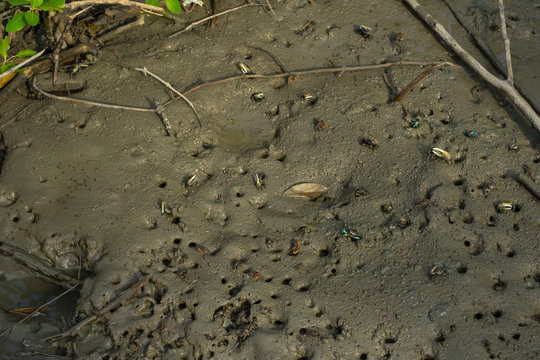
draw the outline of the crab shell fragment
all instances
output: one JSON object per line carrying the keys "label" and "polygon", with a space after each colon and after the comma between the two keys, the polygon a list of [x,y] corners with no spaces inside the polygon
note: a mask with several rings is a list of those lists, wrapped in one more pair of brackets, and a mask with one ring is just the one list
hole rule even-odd
{"label": "crab shell fragment", "polygon": [[283,195],[293,197],[298,197],[305,198],[311,200],[317,199],[319,197],[327,190],[326,186],[316,183],[304,182],[306,183],[301,183],[294,185],[290,187],[284,191]]}

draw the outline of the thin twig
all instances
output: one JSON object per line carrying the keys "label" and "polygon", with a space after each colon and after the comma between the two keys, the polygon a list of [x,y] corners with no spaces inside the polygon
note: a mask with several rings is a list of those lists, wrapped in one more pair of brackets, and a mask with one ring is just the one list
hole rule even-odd
{"label": "thin twig", "polygon": [[[385,68],[396,66],[412,66],[441,65],[456,66],[455,64],[448,62],[431,62],[409,61],[400,61],[398,62],[387,63],[381,64],[337,67],[329,68],[322,68],[306,70],[290,71],[286,73],[268,74],[246,74],[233,76],[217,80],[205,82],[198,85],[193,86],[183,93],[184,96],[196,91],[202,88],[206,87],[238,80],[251,79],[267,79],[287,77],[296,77],[305,75],[352,72]],[[179,96],[167,102],[162,106],[166,106],[180,98]]]}
{"label": "thin twig", "polygon": [[270,0],[266,0],[266,3],[269,9],[273,15],[275,18],[276,16],[276,15],[269,1]]}
{"label": "thin twig", "polygon": [[174,88],[171,84],[162,79],[158,76],[147,70],[146,67],[142,67],[144,68],[135,68],[135,70],[142,72],[145,76],[149,75],[164,85],[170,90],[176,94],[181,98],[187,103],[194,113],[201,128],[202,128],[202,125],[198,114],[192,102],[188,99],[180,92]]}
{"label": "thin twig", "polygon": [[432,72],[437,69],[444,66],[449,65],[449,63],[447,64],[443,63],[441,64],[435,65],[428,69],[422,73],[416,78],[406,87],[391,101],[394,102],[398,102],[404,98],[408,92],[412,90],[418,83],[426,77]]}
{"label": "thin twig", "polygon": [[0,79],[1,79],[9,74],[14,72],[20,68],[31,62],[39,57],[44,53],[46,49],[44,49],[42,50],[31,57],[13,67],[1,74],[0,75]]}
{"label": "thin twig", "polygon": [[32,313],[29,314],[6,330],[0,334],[0,338],[10,332],[18,325],[19,325],[24,322],[28,319],[32,317],[44,308],[56,301],[67,294],[73,290],[79,285],[79,281],[77,281],[77,283],[72,286],[59,295],[55,297],[51,300],[35,309]]}
{"label": "thin twig", "polygon": [[81,321],[71,328],[59,334],[48,337],[42,340],[44,341],[50,341],[68,337],[72,337],[78,333],[81,329],[94,321],[99,318],[105,315],[133,297],[138,291],[142,287],[147,284],[150,279],[150,275],[146,275],[140,280],[135,284],[132,285],[125,290],[114,300],[110,302],[105,306],[101,309],[97,311],[92,315]]}
{"label": "thin twig", "polygon": [[59,96],[48,93],[38,88],[35,83],[35,77],[32,83],[33,88],[41,94],[52,99],[66,101],[83,104],[92,106],[96,106],[100,107],[117,109],[134,111],[145,112],[154,112],[154,113],[158,110],[154,108],[143,108],[126,106],[120,105],[108,104],[97,102],[84,100]]}
{"label": "thin twig", "polygon": [[174,37],[184,32],[186,32],[190,30],[194,27],[200,24],[212,19],[226,14],[249,6],[255,6],[259,4],[245,3],[245,4],[217,13],[206,17],[200,20],[194,22],[188,26],[181,30],[169,35],[169,39],[170,38]]}
{"label": "thin twig", "polygon": [[509,83],[496,77],[487,70],[469,53],[463,49],[459,43],[447,32],[445,28],[428,13],[424,10],[416,0],[401,0],[407,3],[412,10],[451,48],[453,52],[459,56],[463,61],[489,84],[505,93],[513,103],[522,113],[536,130],[540,132],[540,117],[526,99]]}
{"label": "thin twig", "polygon": [[510,41],[507,34],[506,23],[504,11],[504,5],[503,0],[499,0],[499,6],[501,22],[501,30],[504,42],[505,49],[505,53],[507,69],[507,82],[513,86],[514,79],[511,58],[510,45]]}

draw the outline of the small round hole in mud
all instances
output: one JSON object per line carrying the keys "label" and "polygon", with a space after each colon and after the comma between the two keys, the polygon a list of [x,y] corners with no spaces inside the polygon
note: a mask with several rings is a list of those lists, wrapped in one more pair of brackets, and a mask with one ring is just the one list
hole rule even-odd
{"label": "small round hole in mud", "polygon": [[512,335],[512,337],[514,340],[518,340],[520,338],[520,334],[518,333],[514,333],[516,334]]}
{"label": "small round hole in mud", "polygon": [[460,274],[465,274],[468,270],[467,266],[461,265],[457,267],[456,271]]}
{"label": "small round hole in mud", "polygon": [[180,244],[181,240],[182,239],[177,238],[173,240],[173,243],[177,245]]}
{"label": "small round hole in mud", "polygon": [[301,287],[298,290],[298,292],[307,292],[309,289],[309,285],[305,285]]}
{"label": "small round hole in mud", "polygon": [[389,337],[384,339],[384,343],[389,344],[394,344],[396,341],[396,339],[392,337]]}
{"label": "small round hole in mud", "polygon": [[519,231],[520,229],[519,224],[515,223],[514,225],[513,223],[513,230],[515,231]]}
{"label": "small round hole in mud", "polygon": [[162,258],[162,263],[163,265],[168,267],[171,263],[171,259],[165,258],[163,260]]}
{"label": "small round hole in mud", "polygon": [[445,341],[446,339],[445,335],[443,334],[445,333],[440,332],[435,339],[436,342],[441,343]]}
{"label": "small round hole in mud", "polygon": [[464,246],[469,247],[470,247],[471,244],[470,241],[466,241],[468,240],[464,241]]}
{"label": "small round hole in mud", "polygon": [[187,304],[183,302],[179,304],[178,307],[178,308],[182,310],[187,308]]}
{"label": "small round hole in mud", "polygon": [[227,282],[228,281],[224,278],[222,278],[221,281],[222,284],[226,284]]}
{"label": "small round hole in mud", "polygon": [[479,312],[479,313],[474,314],[474,316],[473,316],[475,320],[481,320],[483,318],[483,314]]}
{"label": "small round hole in mud", "polygon": [[290,285],[291,280],[290,278],[286,278],[282,280],[282,285]]}
{"label": "small round hole in mud", "polygon": [[161,188],[166,188],[167,184],[167,182],[163,181],[161,182],[160,182],[158,186]]}
{"label": "small round hole in mud", "polygon": [[192,248],[195,247],[196,247],[196,243],[194,242],[190,242],[188,245],[188,247]]}
{"label": "small round hole in mud", "polygon": [[276,299],[280,297],[276,294],[272,294],[271,297],[271,298],[275,300]]}
{"label": "small round hole in mud", "polygon": [[307,332],[308,331],[304,328],[302,328],[299,330],[299,334],[301,335],[305,335]]}
{"label": "small round hole in mud", "polygon": [[507,286],[506,282],[505,282],[498,278],[496,278],[494,283],[493,283],[492,287],[494,291],[503,291],[506,287]]}
{"label": "small round hole in mud", "polygon": [[502,315],[503,314],[501,310],[496,310],[492,312],[492,316],[494,316],[496,318],[500,318]]}
{"label": "small round hole in mud", "polygon": [[16,223],[20,221],[18,220],[20,220],[18,216],[14,216],[12,219],[12,222]]}
{"label": "small round hole in mud", "polygon": [[511,250],[507,252],[506,255],[507,257],[511,258],[515,256],[515,252]]}
{"label": "small round hole in mud", "polygon": [[278,320],[274,321],[274,326],[280,327],[286,324],[285,323],[285,322],[281,320]]}
{"label": "small round hole in mud", "polygon": [[327,249],[323,249],[319,251],[319,257],[325,257],[329,255],[329,251]]}
{"label": "small round hole in mud", "polygon": [[366,360],[368,359],[368,355],[365,353],[364,353],[359,356],[359,360]]}
{"label": "small round hole in mud", "polygon": [[461,186],[463,185],[463,181],[461,180],[457,180],[452,183],[456,186]]}

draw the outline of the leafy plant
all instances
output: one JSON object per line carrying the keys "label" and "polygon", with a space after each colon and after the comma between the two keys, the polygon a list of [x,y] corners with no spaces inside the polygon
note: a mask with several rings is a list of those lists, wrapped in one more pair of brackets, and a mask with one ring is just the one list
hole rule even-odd
{"label": "leafy plant", "polygon": [[[175,14],[179,14],[181,10],[181,6],[180,5],[179,0],[165,0],[165,4],[167,8],[171,13]],[[145,3],[152,6],[161,7],[161,5],[158,0],[146,0]]]}
{"label": "leafy plant", "polygon": [[30,8],[26,11],[19,11],[10,19],[6,26],[6,32],[15,32],[23,29],[25,25],[36,26],[39,22],[39,16],[38,11],[61,11],[66,1],[62,0],[9,0],[9,3],[13,6],[21,6],[25,8]]}
{"label": "leafy plant", "polygon": [[37,53],[35,50],[27,49],[20,51],[14,56],[8,57],[7,53],[10,47],[9,44],[9,38],[7,35],[2,39],[0,39],[0,54],[3,58],[3,62],[0,66],[0,73],[4,72],[15,66],[15,59],[22,59],[30,57]]}

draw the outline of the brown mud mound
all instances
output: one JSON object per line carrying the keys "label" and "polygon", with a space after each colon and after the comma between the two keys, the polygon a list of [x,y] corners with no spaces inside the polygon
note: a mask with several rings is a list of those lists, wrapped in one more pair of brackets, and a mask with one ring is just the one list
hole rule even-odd
{"label": "brown mud mound", "polygon": [[[129,302],[84,328],[66,342],[76,359],[462,359],[497,358],[528,359],[539,357],[540,275],[538,241],[540,204],[512,175],[525,173],[536,182],[540,181],[540,153],[529,143],[538,139],[534,134],[525,135],[515,121],[519,116],[492,95],[482,82],[460,67],[434,71],[398,104],[387,101],[425,69],[417,67],[399,67],[382,70],[304,77],[293,80],[245,80],[207,87],[189,95],[200,116],[202,129],[187,105],[179,100],[165,109],[174,134],[167,137],[156,114],[97,108],[51,100],[32,101],[16,96],[2,113],[9,120],[25,105],[28,109],[2,131],[8,148],[0,180],[0,195],[15,194],[17,199],[0,207],[2,239],[63,269],[78,269],[80,251],[91,274],[84,282],[72,324],[93,314],[146,274],[151,278]],[[237,75],[237,63],[244,63],[256,74],[280,70],[268,51],[290,71],[328,66],[371,64],[401,60],[454,61],[422,24],[398,1],[371,1],[313,2],[293,0],[277,2],[275,18],[259,7],[250,7],[222,18],[211,29],[198,28],[169,40],[165,35],[177,30],[160,19],[148,20],[141,33],[106,43],[94,64],[74,75],[88,87],[73,97],[143,107],[169,100],[168,91],[159,83],[132,69],[143,66],[181,90],[199,81]],[[328,188],[314,200],[285,196],[283,191],[300,182],[315,182]],[[432,153],[432,147],[446,150],[453,158],[447,162]],[[513,204],[504,211],[501,202]]]}

